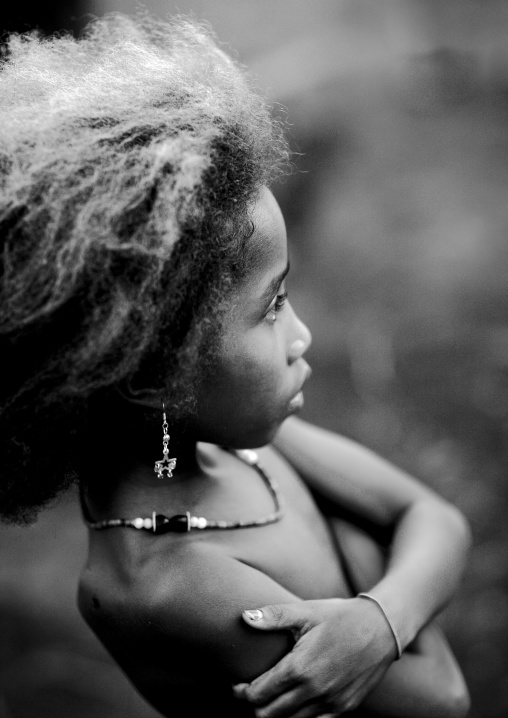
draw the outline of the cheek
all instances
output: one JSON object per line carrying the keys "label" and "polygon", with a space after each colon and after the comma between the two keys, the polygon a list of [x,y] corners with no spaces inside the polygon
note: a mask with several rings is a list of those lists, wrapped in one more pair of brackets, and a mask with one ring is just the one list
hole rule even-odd
{"label": "cheek", "polygon": [[238,346],[231,348],[222,366],[215,389],[215,393],[220,396],[223,404],[227,404],[231,413],[236,415],[243,412],[266,411],[276,407],[285,393],[285,376],[283,356],[276,342],[269,343],[254,339],[248,345]]}
{"label": "cheek", "polygon": [[230,375],[233,382],[242,385],[246,388],[261,395],[267,392],[279,394],[283,392],[285,375],[285,365],[284,356],[276,341],[262,341],[262,336],[258,341],[254,340],[233,355],[230,364]]}
{"label": "cheek", "polygon": [[200,403],[200,420],[210,435],[208,439],[214,443],[224,443],[231,446],[246,447],[254,447],[264,445],[271,441],[281,422],[285,418],[290,391],[285,356],[276,340],[268,341],[263,336],[257,337],[242,345],[230,343],[219,364],[217,370],[208,382]]}

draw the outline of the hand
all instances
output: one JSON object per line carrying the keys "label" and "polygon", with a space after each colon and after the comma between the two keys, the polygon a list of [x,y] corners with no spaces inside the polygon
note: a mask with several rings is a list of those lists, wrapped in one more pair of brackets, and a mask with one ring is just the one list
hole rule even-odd
{"label": "hand", "polygon": [[261,630],[291,630],[296,642],[293,650],[272,668],[249,684],[237,684],[233,689],[237,698],[245,699],[255,706],[257,718],[312,718],[316,716],[338,716],[357,707],[368,693],[381,679],[396,656],[396,650],[392,634],[380,610],[373,602],[356,598],[313,600],[291,604],[267,606],[251,611],[246,611],[241,615],[249,626]]}

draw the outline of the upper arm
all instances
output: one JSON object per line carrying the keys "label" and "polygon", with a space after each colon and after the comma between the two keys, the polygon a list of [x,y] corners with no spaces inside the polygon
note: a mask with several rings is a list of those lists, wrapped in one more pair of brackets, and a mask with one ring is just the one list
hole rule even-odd
{"label": "upper arm", "polygon": [[182,557],[183,567],[176,582],[172,577],[170,586],[161,583],[156,600],[156,630],[163,639],[185,646],[185,650],[197,656],[232,683],[250,681],[277,663],[293,646],[293,639],[287,631],[261,632],[251,628],[241,618],[241,611],[270,604],[296,602],[300,599],[261,571],[236,559],[221,553],[208,544],[198,545],[194,544]]}
{"label": "upper arm", "polygon": [[292,417],[283,424],[274,442],[275,446],[304,478],[310,487],[319,495],[337,504],[351,514],[361,516],[379,525],[386,526],[393,524],[405,509],[418,500],[423,500],[445,503],[438,495],[405,472],[366,448],[347,438]]}

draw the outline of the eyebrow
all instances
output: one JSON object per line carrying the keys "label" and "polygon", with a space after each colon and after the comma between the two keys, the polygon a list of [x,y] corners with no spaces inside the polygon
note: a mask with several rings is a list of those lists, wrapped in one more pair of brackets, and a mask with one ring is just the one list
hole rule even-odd
{"label": "eyebrow", "polygon": [[280,286],[290,270],[290,264],[289,259],[284,270],[271,280],[265,291],[263,292],[262,297],[263,302],[271,300],[278,290]]}

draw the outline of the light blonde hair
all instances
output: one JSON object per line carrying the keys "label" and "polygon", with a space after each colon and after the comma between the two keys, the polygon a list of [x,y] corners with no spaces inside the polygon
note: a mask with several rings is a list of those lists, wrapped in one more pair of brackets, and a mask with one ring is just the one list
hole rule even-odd
{"label": "light blonde hair", "polygon": [[[65,461],[54,449],[77,423],[86,398],[117,387],[120,381],[150,381],[190,409],[197,362],[210,357],[222,299],[248,268],[248,207],[257,190],[285,171],[289,157],[280,122],[273,119],[264,100],[251,87],[242,69],[219,47],[209,29],[184,17],[165,22],[148,17],[130,18],[116,14],[92,22],[81,39],[65,36],[44,39],[34,34],[11,37],[0,75],[0,233],[3,249],[0,324],[2,354],[10,363],[9,383],[1,387],[0,437],[6,437],[11,465],[18,468],[0,505],[7,516],[19,507],[42,503],[62,486]],[[32,457],[49,472],[44,485],[29,490]],[[25,481],[24,500],[15,489],[22,473]]]}

